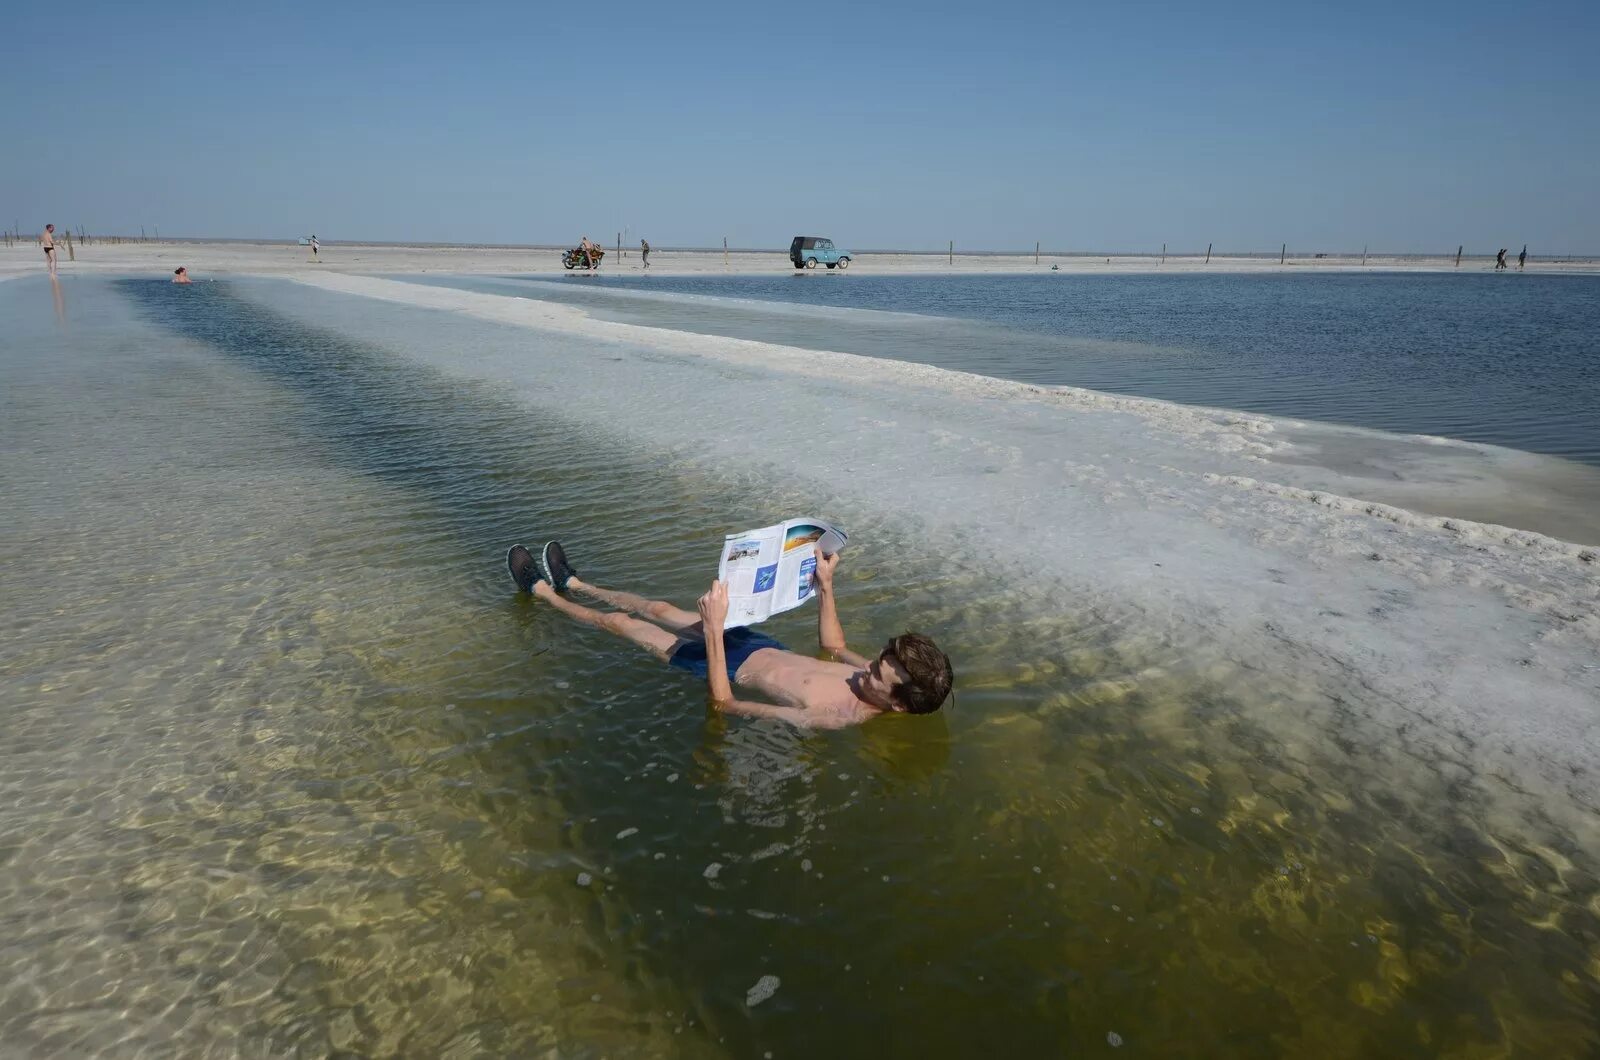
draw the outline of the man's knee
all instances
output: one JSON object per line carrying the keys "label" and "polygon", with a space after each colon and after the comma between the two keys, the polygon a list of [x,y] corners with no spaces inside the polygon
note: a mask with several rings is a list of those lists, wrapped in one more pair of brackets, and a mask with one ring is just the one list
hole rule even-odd
{"label": "man's knee", "polygon": [[671,617],[679,610],[676,606],[666,601],[655,600],[647,602],[642,613],[653,619],[663,619]]}

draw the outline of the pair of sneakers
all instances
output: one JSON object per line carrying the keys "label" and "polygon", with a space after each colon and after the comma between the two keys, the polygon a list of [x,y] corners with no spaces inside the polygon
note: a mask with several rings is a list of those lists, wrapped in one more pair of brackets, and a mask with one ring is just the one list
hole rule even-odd
{"label": "pair of sneakers", "polygon": [[520,544],[513,545],[508,551],[507,557],[508,569],[519,590],[530,593],[535,583],[541,580],[546,581],[559,593],[566,593],[571,578],[578,573],[569,563],[560,542],[552,540],[545,545],[537,562],[529,549]]}

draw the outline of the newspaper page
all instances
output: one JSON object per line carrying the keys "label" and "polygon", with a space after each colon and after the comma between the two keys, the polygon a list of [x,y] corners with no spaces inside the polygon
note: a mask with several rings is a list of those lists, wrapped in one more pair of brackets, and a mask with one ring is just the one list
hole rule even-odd
{"label": "newspaper page", "polygon": [[717,575],[728,587],[729,607],[725,628],[753,625],[779,613],[798,607],[814,594],[815,546],[830,555],[842,549],[849,539],[843,530],[821,519],[792,518],[775,525],[726,536]]}

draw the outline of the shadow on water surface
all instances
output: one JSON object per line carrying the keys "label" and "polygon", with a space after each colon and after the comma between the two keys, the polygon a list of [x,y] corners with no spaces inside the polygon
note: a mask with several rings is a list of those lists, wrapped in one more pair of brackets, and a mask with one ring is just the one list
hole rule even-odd
{"label": "shadow on water surface", "polygon": [[[412,498],[414,520],[381,544],[318,536],[304,576],[357,563],[367,578],[430,587],[459,628],[441,630],[425,599],[411,598],[379,642],[353,646],[351,722],[324,721],[340,737],[319,748],[303,781],[310,798],[384,800],[394,774],[361,774],[362,741],[385,740],[455,809],[448,885],[414,886],[393,901],[451,922],[489,897],[520,949],[578,936],[590,963],[557,977],[567,1053],[594,1039],[696,1055],[814,1052],[967,1055],[1002,1043],[1027,1056],[1104,1050],[1113,1039],[1134,1055],[1464,1055],[1507,1050],[1578,1056],[1598,1048],[1600,916],[1589,854],[1487,809],[1469,764],[1428,747],[1385,746],[1366,728],[1359,699],[1341,704],[1287,676],[1261,673],[1197,638],[1185,644],[1090,616],[1060,617],[1016,587],[999,586],[897,542],[892,523],[873,526],[840,574],[847,627],[866,644],[912,614],[956,647],[958,703],[940,719],[884,719],[855,732],[821,735],[701,716],[701,694],[678,675],[508,595],[498,563],[507,540],[568,535],[579,567],[601,581],[683,599],[701,588],[685,559],[703,553],[706,528],[760,518],[747,493],[685,467],[667,468],[604,431],[423,370],[339,330],[334,297],[324,326],[289,318],[221,283],[196,291],[131,280],[119,287],[149,321],[247,367],[302,399],[291,430],[354,471]],[[372,1049],[390,1021],[445,1019],[446,1003],[402,1002],[436,971],[354,943],[375,926],[334,915],[342,897],[334,880],[304,916],[302,947],[337,950],[374,995],[347,1040]],[[491,970],[463,976],[483,1044],[530,1041],[506,1030],[544,1011]],[[277,1019],[329,1020],[340,991],[313,978]],[[781,639],[802,648],[811,636],[800,613],[771,624]],[[825,501],[799,487],[777,499],[802,509]],[[517,915],[532,898],[570,917]],[[392,859],[406,825],[367,856]]]}

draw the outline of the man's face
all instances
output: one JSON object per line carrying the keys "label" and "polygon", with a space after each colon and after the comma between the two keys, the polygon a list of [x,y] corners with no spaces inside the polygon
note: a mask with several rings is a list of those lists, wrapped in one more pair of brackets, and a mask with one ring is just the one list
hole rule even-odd
{"label": "man's face", "polygon": [[904,709],[892,696],[893,689],[909,680],[909,673],[890,649],[886,649],[870,664],[863,684],[884,702],[891,705],[891,709],[899,711]]}

